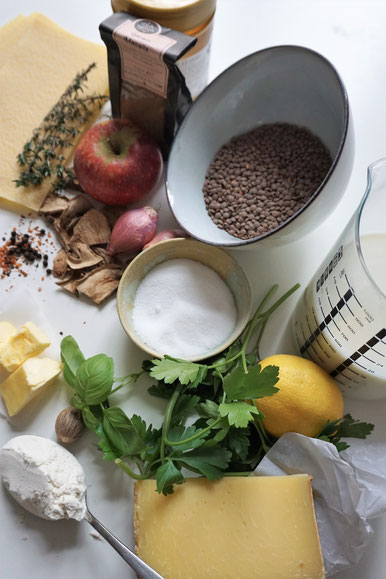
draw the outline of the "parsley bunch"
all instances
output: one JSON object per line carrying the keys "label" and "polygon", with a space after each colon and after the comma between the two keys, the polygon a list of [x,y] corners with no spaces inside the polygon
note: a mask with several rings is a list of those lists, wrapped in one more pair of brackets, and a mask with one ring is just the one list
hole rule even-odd
{"label": "parsley bunch", "polygon": [[[73,390],[72,405],[81,410],[85,425],[99,437],[99,446],[105,460],[114,462],[131,477],[138,480],[155,477],[158,492],[166,495],[173,492],[173,486],[184,482],[183,469],[205,476],[212,481],[228,475],[246,476],[250,473],[276,440],[265,432],[262,421],[264,417],[256,405],[255,399],[274,395],[277,391],[279,367],[267,366],[262,370],[259,361],[259,346],[267,321],[274,311],[298,288],[298,283],[288,291],[269,308],[265,308],[277,286],[273,287],[262,301],[241,337],[220,355],[201,363],[194,363],[166,356],[160,360],[145,360],[142,373],[128,375],[121,379],[114,379],[114,364],[112,358],[102,354],[85,359],[76,342],[71,336],[64,337],[61,344],[64,377]],[[144,371],[158,381],[148,389],[150,394],[168,400],[161,429],[148,425],[138,414],[128,417],[120,407],[109,405],[109,396],[130,383],[135,382]],[[347,419],[326,425],[319,438],[338,444],[341,436],[366,436],[371,430],[371,426],[356,422],[353,429]]]}

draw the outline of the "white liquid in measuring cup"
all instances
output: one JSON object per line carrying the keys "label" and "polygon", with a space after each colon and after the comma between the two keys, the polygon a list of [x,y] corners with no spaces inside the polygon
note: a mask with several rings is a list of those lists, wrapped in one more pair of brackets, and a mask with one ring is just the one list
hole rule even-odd
{"label": "white liquid in measuring cup", "polygon": [[385,299],[379,289],[386,293],[386,235],[371,234],[361,237],[361,245],[365,261],[371,276],[378,288],[370,280],[364,270],[354,243],[340,244],[328,257],[311,281],[296,307],[293,319],[295,337],[299,352],[302,356],[312,360],[327,370],[338,383],[344,393],[356,398],[367,399],[386,398],[386,324]]}

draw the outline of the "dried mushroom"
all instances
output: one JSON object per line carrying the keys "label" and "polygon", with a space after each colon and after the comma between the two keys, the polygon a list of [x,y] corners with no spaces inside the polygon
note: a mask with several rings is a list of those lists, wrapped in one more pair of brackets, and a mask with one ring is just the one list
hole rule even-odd
{"label": "dried mushroom", "polygon": [[84,214],[78,221],[73,230],[73,236],[90,246],[103,244],[107,244],[109,241],[111,233],[110,227],[106,218],[102,212],[95,209],[91,209]]}
{"label": "dried mushroom", "polygon": [[106,248],[110,238],[111,232],[109,221],[102,210],[95,209],[87,197],[83,195],[78,195],[72,198],[51,194],[47,199],[42,209],[42,213],[53,225],[63,246],[54,259],[53,274],[60,280],[56,283],[67,291],[75,295],[83,294],[98,304],[111,295],[117,287],[122,273],[121,263],[115,258],[107,255]]}
{"label": "dried mushroom", "polygon": [[122,272],[122,268],[118,265],[114,264],[104,265],[95,269],[84,276],[84,277],[76,286],[77,291],[87,296],[97,304],[99,304],[113,293],[117,289]]}

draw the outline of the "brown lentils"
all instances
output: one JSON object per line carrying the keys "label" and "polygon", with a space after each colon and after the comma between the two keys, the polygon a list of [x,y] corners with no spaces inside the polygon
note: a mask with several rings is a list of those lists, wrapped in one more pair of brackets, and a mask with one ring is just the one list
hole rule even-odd
{"label": "brown lentils", "polygon": [[232,138],[230,142],[221,147],[207,170],[203,191],[207,211],[213,222],[221,229],[238,238],[249,239],[262,235],[276,228],[286,221],[306,203],[322,182],[332,163],[331,155],[321,140],[306,129],[298,126],[284,123],[263,124],[252,131]]}

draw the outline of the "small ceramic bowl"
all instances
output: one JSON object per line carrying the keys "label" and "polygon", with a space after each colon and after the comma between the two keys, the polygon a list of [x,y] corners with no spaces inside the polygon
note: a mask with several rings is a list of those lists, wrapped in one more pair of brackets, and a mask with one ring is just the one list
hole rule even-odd
{"label": "small ceramic bowl", "polygon": [[184,258],[198,261],[214,270],[227,284],[233,295],[237,311],[237,319],[234,329],[224,342],[215,349],[199,357],[185,358],[190,361],[198,361],[218,354],[236,340],[245,328],[250,318],[252,301],[249,283],[245,273],[234,259],[221,249],[204,244],[195,240],[178,238],[161,242],[140,253],[128,266],[125,270],[119,284],[117,296],[117,305],[118,313],[122,326],[129,337],[143,350],[154,357],[160,358],[165,354],[174,355],[169,352],[158,352],[145,343],[133,328],[132,319],[132,312],[136,292],[141,281],[154,267],[170,259]]}
{"label": "small ceramic bowl", "polygon": [[[206,243],[231,248],[248,247],[252,244],[279,245],[292,241],[316,228],[332,211],[340,201],[347,185],[352,169],[354,150],[353,128],[346,91],[341,78],[331,63],[317,52],[300,46],[278,46],[256,52],[237,62],[217,77],[196,100],[185,117],[174,140],[168,163],[167,174],[167,194],[171,210],[181,227],[191,236]],[[267,233],[248,240],[241,240],[218,228],[212,221],[207,212],[202,191],[206,172],[217,151],[233,137],[247,132],[264,123],[291,123],[306,128],[321,139],[331,154],[332,162],[324,180],[308,201],[291,217],[282,224]]]}

